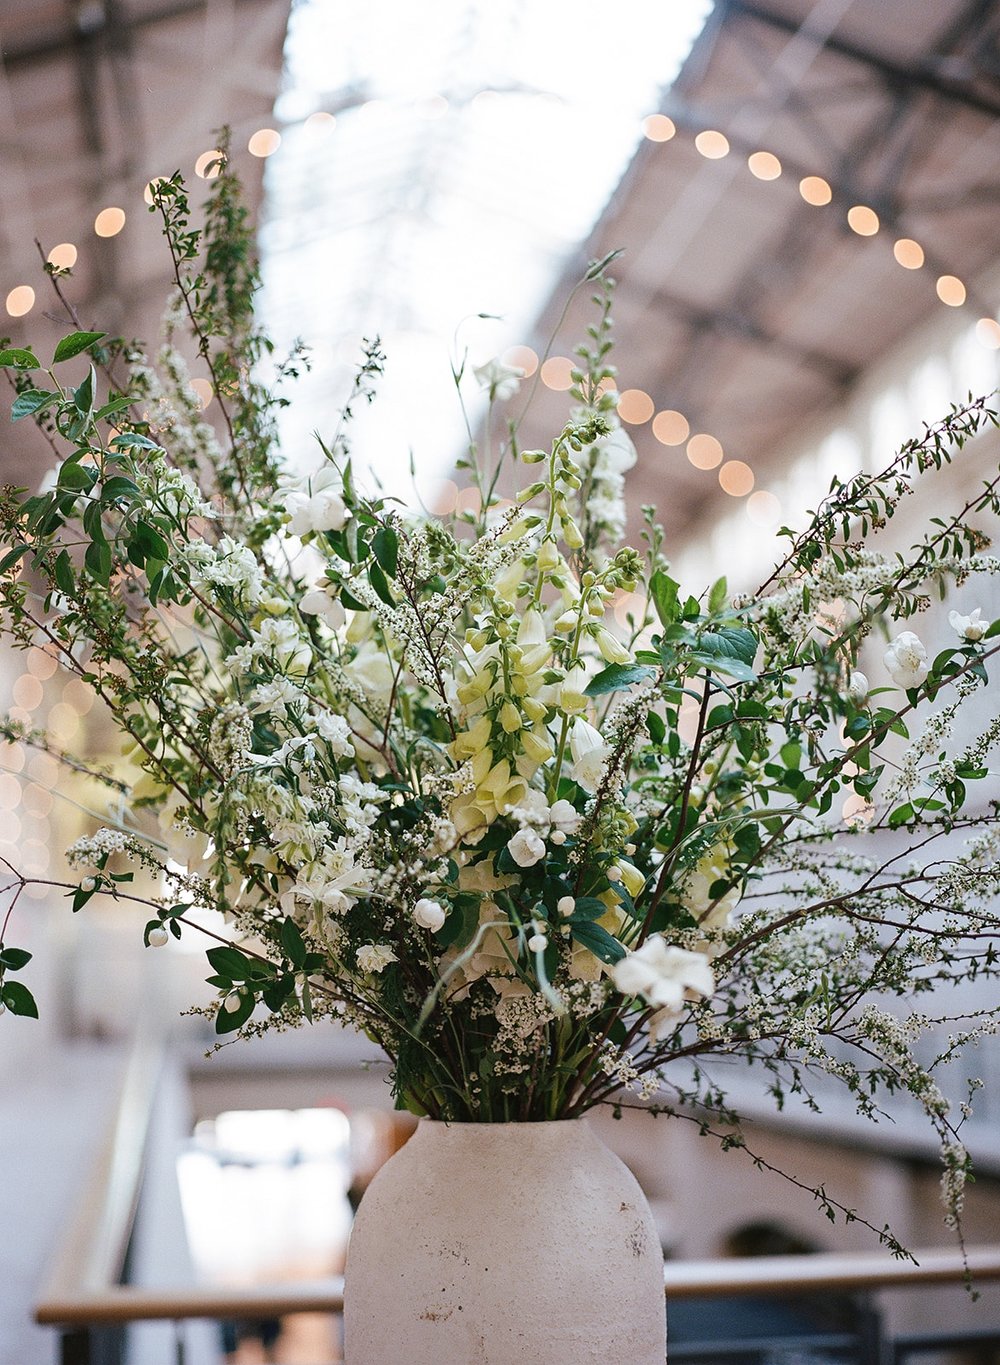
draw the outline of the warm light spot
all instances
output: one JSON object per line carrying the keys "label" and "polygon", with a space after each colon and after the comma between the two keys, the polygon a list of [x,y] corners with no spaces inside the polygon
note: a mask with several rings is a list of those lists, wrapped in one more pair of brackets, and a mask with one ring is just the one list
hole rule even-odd
{"label": "warm light spot", "polygon": [[76,264],[78,257],[77,247],[72,242],[66,242],[55,245],[48,255],[47,260],[53,267],[61,269],[70,269]]}
{"label": "warm light spot", "polygon": [[22,800],[24,810],[30,815],[44,819],[50,814],[53,803],[52,793],[36,783],[30,783],[25,787]]}
{"label": "warm light spot", "polygon": [[687,439],[690,433],[690,426],[683,414],[676,410],[663,410],[654,417],[652,424],[652,431],[655,438],[662,444],[669,446],[677,446],[683,444]]}
{"label": "warm light spot", "polygon": [[780,501],[776,495],[766,490],[757,490],[750,495],[745,505],[747,514],[752,522],[756,525],[763,528],[772,528],[781,521],[782,509]]}
{"label": "warm light spot", "polygon": [[5,303],[7,314],[12,317],[21,317],[30,312],[35,302],[35,291],[31,286],[25,285],[15,286],[7,295]]}
{"label": "warm light spot", "polygon": [[[0,808],[4,811],[13,811],[18,808],[21,798],[21,782],[14,776],[8,773],[2,773],[0,777]],[[8,827],[8,820],[5,815],[2,823],[3,831],[6,836],[10,838],[10,831]]]}
{"label": "warm light spot", "polygon": [[516,345],[504,352],[502,358],[503,363],[512,367],[522,369],[525,378],[533,376],[538,368],[538,356],[531,347],[524,345]]}
{"label": "warm light spot", "polygon": [[24,893],[27,898],[40,901],[48,899],[50,892],[48,887],[41,885],[32,884],[27,886]]}
{"label": "warm light spot", "polygon": [[807,176],[800,181],[799,192],[804,201],[814,206],[823,206],[829,204],[832,199],[832,191],[828,182],[820,176]]}
{"label": "warm light spot", "polygon": [[608,392],[612,393],[616,392],[616,386],[614,378],[606,376],[600,380],[596,386],[595,391],[596,396],[599,397]]}
{"label": "warm light spot", "polygon": [[37,678],[29,674],[22,674],[14,683],[11,694],[16,705],[27,711],[33,711],[40,705],[43,697],[43,689],[41,681]]}
{"label": "warm light spot", "polygon": [[960,307],[965,303],[967,295],[965,286],[960,279],[952,275],[942,275],[936,282],[936,291],[940,300],[947,305],[953,307]]}
{"label": "warm light spot", "polygon": [[748,157],[748,168],[755,177],[763,181],[771,181],[780,177],[782,170],[780,160],[772,153],[765,151],[757,151]]}
{"label": "warm light spot", "polygon": [[41,877],[45,876],[49,869],[49,851],[45,844],[37,840],[32,839],[23,841],[22,852],[24,859],[24,871],[28,876]]}
{"label": "warm light spot", "polygon": [[706,470],[715,468],[722,463],[724,452],[721,443],[713,436],[703,433],[692,436],[687,444],[687,457],[692,465],[697,468]]}
{"label": "warm light spot", "polygon": [[719,482],[724,491],[728,494],[735,497],[742,497],[748,495],[753,488],[755,479],[752,469],[744,462],[737,460],[731,460],[723,464],[719,471]]}
{"label": "warm light spot", "polygon": [[730,144],[724,134],[716,130],[704,130],[695,137],[695,146],[701,155],[708,159],[720,159],[727,155],[730,149]]}
{"label": "warm light spot", "polygon": [[281,135],[275,129],[263,128],[255,132],[248,141],[248,150],[251,155],[260,158],[267,158],[277,150],[281,142]]}
{"label": "warm light spot", "polygon": [[59,744],[65,744],[71,742],[75,737],[80,727],[80,720],[76,710],[65,702],[59,702],[52,707],[48,716],[48,728],[50,736]]}
{"label": "warm light spot", "polygon": [[220,173],[225,159],[221,150],[214,148],[205,151],[197,157],[194,168],[196,175],[201,178],[209,180],[215,179]]}
{"label": "warm light spot", "polygon": [[336,116],[329,112],[320,110],[312,113],[305,119],[304,127],[312,131],[330,131],[336,124]]}
{"label": "warm light spot", "polygon": [[471,102],[473,107],[482,108],[487,108],[498,103],[501,97],[497,91],[492,89],[485,89],[476,93]]}
{"label": "warm light spot", "polygon": [[652,398],[644,391],[640,389],[627,389],[620,394],[617,404],[617,411],[622,420],[630,424],[639,425],[649,421],[653,415],[655,408]]}
{"label": "warm light spot", "polygon": [[861,795],[854,793],[847,797],[842,806],[842,817],[845,823],[852,825],[869,824],[875,814],[875,806]]}
{"label": "warm light spot", "polygon": [[676,135],[676,127],[672,119],[662,114],[653,114],[643,119],[642,126],[644,135],[648,140],[656,142],[667,142]]}
{"label": "warm light spot", "polygon": [[18,843],[22,830],[22,824],[18,815],[12,810],[4,810],[0,827],[3,837],[3,843],[10,851],[5,855],[11,858],[15,858],[19,855]]}
{"label": "warm light spot", "polygon": [[563,356],[551,356],[541,365],[541,380],[546,387],[558,391],[568,390],[573,385],[572,370],[576,367],[573,361]]}
{"label": "warm light spot", "polygon": [[906,269],[915,270],[919,269],[923,266],[925,257],[923,249],[918,242],[908,238],[901,238],[894,243],[893,253],[897,262]]}
{"label": "warm light spot", "polygon": [[56,671],[57,665],[56,659],[46,651],[37,647],[32,647],[28,652],[26,663],[27,670],[37,678],[43,680],[49,678]]}
{"label": "warm light spot", "polygon": [[1000,325],[995,318],[985,317],[978,320],[975,326],[975,333],[978,341],[984,346],[992,350],[1000,349]]}
{"label": "warm light spot", "polygon": [[60,773],[60,763],[52,754],[44,751],[36,751],[31,757],[27,765],[27,770],[30,776],[43,787],[52,788],[56,786]]}
{"label": "warm light spot", "polygon": [[482,503],[481,496],[478,489],[473,486],[469,486],[459,491],[456,498],[456,512],[461,513],[467,513],[477,515],[481,512]]}
{"label": "warm light spot", "polygon": [[214,390],[212,384],[207,379],[201,378],[194,378],[190,383],[191,388],[197,396],[201,410],[205,410],[211,402],[214,395]]}
{"label": "warm light spot", "polygon": [[160,185],[166,183],[168,178],[164,176],[156,176],[149,181],[144,188],[143,193],[144,202],[152,208]]}
{"label": "warm light spot", "polygon": [[19,772],[25,767],[25,754],[24,747],[18,743],[13,744],[0,742],[0,769],[13,773]]}
{"label": "warm light spot", "polygon": [[437,94],[420,101],[419,111],[423,117],[430,119],[440,118],[447,114],[450,106],[448,100],[443,95]]}
{"label": "warm light spot", "polygon": [[446,516],[454,511],[458,492],[457,486],[453,480],[446,478],[431,477],[418,479],[416,486],[417,494],[420,500],[429,513],[436,516]]}
{"label": "warm light spot", "polygon": [[88,713],[97,697],[94,690],[89,684],[78,678],[72,678],[64,687],[62,691],[62,701],[76,713],[81,715]]}
{"label": "warm light spot", "polygon": [[100,211],[94,220],[94,231],[97,236],[104,238],[109,238],[117,235],[123,229],[126,219],[125,213],[120,207],[110,206]]}
{"label": "warm light spot", "polygon": [[623,628],[629,625],[628,617],[631,616],[636,624],[640,623],[644,618],[647,607],[647,599],[644,594],[633,592],[629,593],[625,592],[614,603],[613,612],[617,624]]}
{"label": "warm light spot", "polygon": [[855,205],[848,210],[847,221],[852,230],[859,235],[866,236],[873,236],[879,231],[880,223],[877,213],[869,207],[864,205]]}

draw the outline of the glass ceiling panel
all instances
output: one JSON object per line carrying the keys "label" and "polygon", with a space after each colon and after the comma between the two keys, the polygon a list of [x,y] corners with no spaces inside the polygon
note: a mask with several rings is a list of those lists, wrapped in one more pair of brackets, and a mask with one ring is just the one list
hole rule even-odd
{"label": "glass ceiling panel", "polygon": [[[311,432],[329,430],[350,382],[362,337],[380,335],[389,360],[379,399],[358,418],[354,454],[401,497],[411,449],[419,470],[444,474],[461,448],[463,423],[450,375],[450,360],[466,351],[475,365],[525,339],[570,253],[596,222],[641,140],[643,117],[655,111],[711,10],[711,0],[621,0],[612,7],[594,0],[492,0],[435,0],[433,7],[402,0],[299,0],[293,7],[286,46],[286,86],[277,106],[284,141],[267,166],[265,223],[262,235],[262,314],[282,350],[300,337],[311,347],[314,365],[285,417],[284,446],[304,468],[315,463]],[[471,389],[466,396],[474,421],[479,397]]]}

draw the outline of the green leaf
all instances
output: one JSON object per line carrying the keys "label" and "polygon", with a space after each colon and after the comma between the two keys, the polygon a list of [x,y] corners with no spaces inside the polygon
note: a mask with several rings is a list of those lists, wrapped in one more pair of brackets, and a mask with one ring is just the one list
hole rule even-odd
{"label": "green leaf", "polygon": [[90,491],[97,478],[97,471],[92,467],[83,466],[77,460],[67,460],[60,468],[57,482],[59,488],[74,491]]}
{"label": "green leaf", "polygon": [[106,480],[102,486],[101,497],[102,503],[109,504],[120,499],[135,500],[142,498],[141,491],[134,481],[122,475],[116,475]]}
{"label": "green leaf", "polygon": [[372,550],[378,563],[389,578],[394,578],[396,574],[398,565],[398,535],[391,527],[380,527],[372,539]]}
{"label": "green leaf", "polygon": [[459,952],[466,947],[472,940],[479,924],[480,906],[479,897],[472,895],[459,895],[454,901],[444,925],[435,935],[435,942],[443,948],[455,947]]}
{"label": "green leaf", "polygon": [[27,370],[40,368],[40,363],[30,349],[16,348],[7,348],[0,351],[0,366],[14,368],[22,370]]}
{"label": "green leaf", "polygon": [[654,744],[662,744],[666,735],[666,728],[665,723],[661,716],[655,711],[650,711],[647,715],[647,728],[651,739]]}
{"label": "green leaf", "polygon": [[85,554],[85,565],[95,579],[106,586],[109,584],[112,567],[112,556],[110,548],[106,542],[95,542],[88,545]]}
{"label": "green leaf", "polygon": [[106,332],[91,332],[77,331],[63,338],[58,344],[54,354],[52,363],[56,364],[69,359],[81,353],[105,336]]}
{"label": "green leaf", "polygon": [[111,442],[112,447],[120,451],[136,448],[154,451],[159,451],[164,448],[144,434],[136,432],[124,432],[113,438]]}
{"label": "green leaf", "polygon": [[255,965],[238,949],[228,945],[221,945],[206,951],[206,956],[211,966],[220,974],[233,981],[246,981],[253,973]]}
{"label": "green leaf", "polygon": [[368,578],[376,594],[386,605],[395,606],[395,602],[389,589],[387,581],[381,569],[377,563],[371,563],[368,567]]}
{"label": "green leaf", "polygon": [[721,657],[736,659],[748,665],[752,665],[757,651],[757,640],[752,632],[742,627],[727,627],[703,634],[699,639],[698,648]]}
{"label": "green leaf", "polygon": [[597,897],[584,896],[576,899],[574,911],[567,922],[571,924],[588,923],[601,918],[608,913],[608,907]]}
{"label": "green leaf", "polygon": [[38,389],[28,389],[19,394],[12,405],[11,414],[11,421],[16,421],[40,411],[61,397],[58,392]]}
{"label": "green leaf", "polygon": [[0,561],[0,574],[6,573],[20,558],[30,552],[32,548],[30,545],[23,544],[15,547],[6,553]]}
{"label": "green leaf", "polygon": [[68,595],[72,595],[75,589],[76,584],[70,557],[66,550],[62,550],[57,557],[54,568],[54,576],[57,585],[62,592]]}
{"label": "green leaf", "polygon": [[642,664],[610,664],[598,673],[586,687],[584,695],[594,697],[626,689],[655,675],[656,669]]}
{"label": "green leaf", "polygon": [[239,1028],[252,1014],[256,1004],[256,1000],[252,991],[246,990],[240,997],[239,1003],[236,1009],[231,1011],[221,1007],[216,1015],[215,1026],[216,1032],[220,1034],[231,1032]]}
{"label": "green leaf", "polygon": [[7,1008],[14,1014],[38,1019],[38,1011],[36,1003],[30,991],[21,982],[5,982],[0,990],[0,999]]}
{"label": "green leaf", "polygon": [[708,604],[709,612],[714,614],[718,612],[726,605],[728,598],[728,586],[726,577],[722,576],[713,584],[709,594]]}
{"label": "green leaf", "polygon": [[627,954],[622,944],[596,922],[571,922],[571,935],[574,940],[590,950],[602,961],[609,964],[619,961]]}
{"label": "green leaf", "polygon": [[650,590],[656,610],[662,624],[667,627],[679,618],[679,584],[661,570],[656,570],[650,581]]}
{"label": "green leaf", "polygon": [[301,968],[305,961],[307,953],[307,948],[299,928],[292,919],[286,918],[281,927],[280,934],[280,941],[282,949],[294,967]]}
{"label": "green leaf", "polygon": [[16,948],[0,949],[0,965],[11,971],[21,970],[31,959],[33,955],[27,950]]}
{"label": "green leaf", "polygon": [[92,364],[85,378],[73,394],[74,403],[77,409],[82,415],[87,416],[91,413],[93,406],[96,377],[96,373]]}

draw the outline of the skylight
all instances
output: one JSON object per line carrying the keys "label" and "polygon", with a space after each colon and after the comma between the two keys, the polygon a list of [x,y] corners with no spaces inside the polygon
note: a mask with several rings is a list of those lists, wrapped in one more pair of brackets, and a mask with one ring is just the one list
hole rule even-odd
{"label": "skylight", "polygon": [[277,105],[284,141],[267,165],[266,216],[262,237],[264,318],[281,346],[300,336],[312,349],[314,364],[284,430],[285,447],[307,466],[312,463],[311,432],[328,430],[349,383],[363,336],[380,335],[389,360],[379,399],[355,426],[355,454],[402,497],[411,449],[419,470],[445,473],[462,445],[462,421],[448,362],[467,349],[474,364],[525,340],[568,255],[595,224],[642,138],[642,119],[659,108],[662,90],[672,82],[711,8],[710,0],[674,0],[669,6],[622,0],[612,8],[595,0],[489,3],[484,0],[437,0],[433,8],[402,0],[301,0],[293,7],[286,47],[286,87]]}

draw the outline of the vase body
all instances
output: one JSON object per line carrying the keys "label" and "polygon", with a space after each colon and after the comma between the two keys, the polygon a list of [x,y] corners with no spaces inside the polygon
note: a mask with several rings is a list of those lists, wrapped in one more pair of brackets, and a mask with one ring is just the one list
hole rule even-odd
{"label": "vase body", "polygon": [[634,1177],[581,1120],[536,1123],[450,1124],[423,1119],[408,1143],[382,1167],[361,1201],[348,1247],[345,1290],[345,1365],[570,1365],[664,1365],[665,1319],[662,1252],[648,1205]]}

